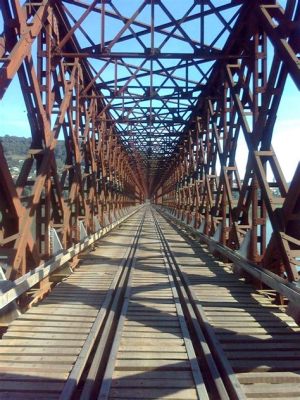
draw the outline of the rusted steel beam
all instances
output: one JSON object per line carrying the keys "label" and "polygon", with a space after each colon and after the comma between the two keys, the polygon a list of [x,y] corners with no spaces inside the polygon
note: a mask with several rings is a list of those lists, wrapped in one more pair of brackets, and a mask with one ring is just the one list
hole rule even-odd
{"label": "rusted steel beam", "polygon": [[300,288],[294,283],[289,282],[276,274],[267,269],[250,262],[238,253],[219,243],[206,235],[178,220],[165,211],[169,211],[163,208],[161,210],[167,218],[176,223],[189,232],[193,234],[194,237],[198,238],[209,246],[212,251],[215,250],[225,258],[233,262],[237,266],[241,268],[258,281],[262,282],[268,287],[273,289],[295,304],[299,304],[300,298]]}
{"label": "rusted steel beam", "polygon": [[[117,218],[121,209],[143,201],[149,196],[159,203],[173,208],[179,217],[225,247],[243,252],[250,261],[267,268],[291,281],[298,280],[299,230],[297,215],[299,170],[289,189],[272,146],[272,135],[286,80],[290,75],[299,88],[299,1],[287,0],[285,10],[274,1],[227,1],[220,5],[217,1],[195,2],[183,9],[180,18],[164,2],[144,0],[137,6],[129,4],[129,15],[123,15],[118,2],[86,2],[81,0],[26,2],[22,7],[18,0],[10,0],[0,5],[3,14],[4,31],[0,38],[0,97],[4,96],[11,81],[18,75],[29,119],[32,141],[18,178],[13,181],[3,154],[1,163],[3,167],[0,191],[5,194],[0,206],[0,213],[10,209],[14,220],[11,229],[6,221],[0,223],[0,250],[10,255],[7,276],[13,278],[28,272],[33,265],[52,256],[49,229],[55,228],[65,250],[80,240],[80,226],[91,235],[98,223],[104,224]],[[245,140],[247,152],[247,171],[241,174],[236,156],[241,146],[241,140]],[[57,143],[62,137],[65,150],[63,168],[57,166]],[[266,225],[269,219],[274,235],[267,244]],[[88,25],[98,20],[98,38]],[[215,36],[208,34],[212,18],[215,22]],[[272,172],[273,182],[268,179],[267,168]],[[160,24],[159,13],[164,15],[166,20]],[[278,198],[273,197],[275,188],[279,194]],[[198,24],[195,30],[191,24]]]}
{"label": "rusted steel beam", "polygon": [[[297,85],[299,64],[296,34],[299,15],[299,2],[289,1],[285,11],[277,5],[263,2],[243,15],[224,48],[234,48],[235,53],[240,50],[240,54],[235,63],[225,62],[215,64],[213,72],[184,133],[173,158],[172,164],[162,177],[157,177],[153,192],[155,201],[174,210],[175,215],[223,247],[224,253],[226,248],[237,250],[250,261],[267,268],[289,281],[299,281],[298,261],[300,254],[299,238],[300,234],[300,225],[296,216],[299,194],[296,188],[300,173],[298,168],[289,188],[286,182],[272,145],[272,135],[287,76],[291,76]],[[240,135],[244,136],[248,152],[247,168],[242,182],[235,159]],[[274,234],[267,246],[266,224],[269,219]],[[268,38],[274,47],[269,57],[271,68],[267,68]],[[272,182],[268,179],[267,168],[272,172]],[[280,196],[275,198],[274,192],[275,188]]]}
{"label": "rusted steel beam", "polygon": [[278,55],[284,63],[295,83],[300,90],[300,66],[298,54],[300,49],[299,40],[299,31],[300,13],[299,4],[296,10],[296,15],[292,21],[285,13],[285,10],[278,4],[263,4],[258,7],[257,14],[262,24],[274,46]]}
{"label": "rusted steel beam", "polygon": [[[81,223],[88,235],[120,218],[120,210],[139,203],[144,199],[143,176],[137,180],[130,165],[131,157],[126,151],[116,133],[106,120],[107,116],[101,117],[104,105],[101,98],[82,99],[81,94],[84,87],[88,86],[93,97],[97,94],[90,67],[86,61],[58,56],[53,50],[61,45],[76,53],[79,45],[74,35],[82,20],[75,26],[69,28],[67,16],[63,14],[61,3],[52,4],[45,1],[40,4],[20,5],[16,0],[9,3],[1,6],[1,10],[5,16],[4,34],[1,69],[2,73],[1,88],[3,95],[14,75],[18,73],[32,129],[32,143],[18,177],[14,183],[3,152],[1,152],[1,171],[0,190],[3,195],[0,204],[0,212],[5,216],[9,210],[13,224],[5,217],[0,221],[0,250],[8,278],[14,279],[25,274],[42,261],[48,261],[52,256],[52,246],[49,231],[54,228],[62,245],[66,249],[82,240]],[[64,135],[65,157],[63,170],[58,170],[55,151],[60,134]]]}
{"label": "rusted steel beam", "polygon": [[6,291],[0,294],[0,310],[15,300],[16,300],[29,289],[36,285],[49,276],[58,269],[62,267],[73,258],[94,244],[98,240],[127,219],[139,209],[139,205],[128,210],[128,214],[100,229],[96,229],[95,232],[88,237],[81,240],[70,248],[66,249],[35,268],[31,270],[14,281],[12,287]]}
{"label": "rusted steel beam", "polygon": [[[0,69],[0,99],[2,98],[7,88],[20,67],[25,57],[29,56],[31,52],[31,46],[39,34],[47,17],[47,13],[50,1],[46,0],[42,1],[41,4],[36,12],[34,17],[30,24],[27,24],[25,20],[24,10],[20,6],[19,0],[13,0],[11,6],[19,12],[14,17],[14,22],[20,28],[15,30],[14,35],[19,36],[20,34],[20,38],[17,42],[15,38],[10,39],[10,30],[8,29],[6,34],[9,40],[16,41],[16,43],[10,51],[10,54],[6,57],[4,57],[4,64]],[[3,8],[6,7],[3,3]]]}
{"label": "rusted steel beam", "polygon": [[77,53],[63,52],[59,52],[60,55],[64,57],[75,57],[82,58],[101,59],[118,60],[124,58],[129,59],[133,58],[134,59],[138,58],[141,59],[154,60],[167,59],[192,60],[213,61],[221,59],[235,59],[239,57],[238,54],[232,54],[228,55],[220,54],[214,54],[206,50],[201,51],[197,51],[194,53],[180,53],[172,52],[166,53],[156,52],[154,49],[153,53],[149,52],[114,52],[104,51],[100,52],[84,51]]}

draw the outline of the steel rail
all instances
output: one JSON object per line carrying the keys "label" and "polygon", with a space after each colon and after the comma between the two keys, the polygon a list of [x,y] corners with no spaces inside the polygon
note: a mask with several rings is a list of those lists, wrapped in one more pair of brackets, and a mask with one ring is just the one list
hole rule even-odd
{"label": "steel rail", "polygon": [[[180,321],[180,314],[184,321],[182,321],[186,337],[191,338],[189,350],[196,353],[197,359],[191,360],[192,371],[195,375],[196,388],[199,398],[214,398],[222,400],[232,399],[236,400],[245,399],[243,391],[212,329],[209,325],[201,308],[181,272],[167,240],[159,224],[158,218],[151,212],[160,246],[162,257],[166,266],[174,297],[178,299],[178,306],[180,311],[177,315]],[[108,398],[111,386],[111,380],[122,334],[131,294],[131,280],[136,261],[135,252],[138,246],[138,237],[135,241],[135,250],[131,254],[130,264],[127,268],[127,273],[122,275],[122,281],[118,287],[104,329],[101,333],[101,338],[99,342],[79,400],[86,400],[93,398],[104,400]],[[144,221],[144,217],[136,235],[140,235]],[[96,391],[99,386],[99,382],[101,382],[97,395]],[[67,398],[62,396],[61,400]]]}
{"label": "steel rail", "polygon": [[46,262],[17,279],[11,283],[12,287],[8,290],[0,294],[0,310],[15,300],[21,295],[45,278],[51,275],[55,271],[63,266],[74,257],[84,251],[109,232],[129,218],[141,208],[139,207],[117,221],[108,225],[105,227],[100,229],[96,232],[68,249],[63,251]]}
{"label": "steel rail", "polygon": [[[169,264],[165,258],[161,248],[162,259],[166,267],[172,293],[176,307],[179,325],[180,325],[188,356],[190,361],[192,374],[194,379],[196,392],[199,399],[204,400],[208,400],[209,396],[205,382],[197,362],[196,363],[194,347],[191,340],[184,313],[179,300],[179,295],[169,267]],[[136,256],[132,260],[131,268],[128,275],[127,286],[124,294],[121,313],[120,314],[117,326],[115,330],[115,335],[113,338],[113,344],[110,352],[108,361],[105,367],[105,371],[98,394],[97,400],[108,400],[112,381],[112,376],[114,371],[114,367],[120,343],[130,299],[132,286],[131,287],[132,275],[136,261]],[[85,397],[81,396],[80,400],[88,400],[92,397]],[[221,400],[228,400],[228,397],[224,398]],[[157,235],[158,239],[160,240],[159,236]]]}
{"label": "steel rail", "polygon": [[213,329],[210,325],[200,304],[190,287],[185,275],[181,271],[180,267],[176,260],[171,247],[165,236],[157,218],[153,212],[153,217],[157,232],[162,244],[162,248],[164,252],[170,268],[172,272],[173,278],[176,283],[178,292],[180,295],[180,300],[185,311],[185,316],[188,317],[194,330],[194,344],[195,349],[201,349],[199,363],[209,372],[207,382],[208,387],[211,386],[214,393],[213,397],[222,400],[230,399],[235,400],[240,400],[246,398],[238,380],[235,375],[229,362],[215,334]]}
{"label": "steel rail", "polygon": [[263,267],[259,267],[236,252],[210,238],[196,229],[171,215],[165,209],[157,208],[158,211],[163,214],[166,219],[173,222],[176,225],[182,228],[208,245],[212,251],[216,251],[231,261],[236,265],[244,270],[252,276],[262,282],[294,303],[300,304],[300,289],[296,283],[288,282],[284,279]]}
{"label": "steel rail", "polygon": [[104,325],[108,320],[108,315],[113,305],[114,300],[120,285],[122,285],[122,280],[127,268],[139,234],[140,224],[136,230],[132,232],[133,237],[119,266],[115,276],[99,312],[94,322],[90,332],[81,351],[65,384],[60,397],[61,400],[66,400],[71,399],[79,383],[93,348],[99,336],[100,331],[104,329]]}
{"label": "steel rail", "polygon": [[[97,382],[101,382],[101,378],[104,373],[104,367],[107,362],[108,356],[110,352],[112,344],[112,338],[116,336],[118,322],[123,305],[124,297],[130,276],[138,243],[145,218],[145,210],[134,237],[126,255],[126,258],[117,284],[114,290],[113,298],[109,307],[106,311],[106,318],[105,323],[101,330],[101,336],[97,344],[90,368],[88,370],[86,378],[80,396],[80,400],[88,400],[95,397],[95,393],[97,389]],[[65,397],[66,392],[62,392],[60,400],[67,400],[72,398],[70,397]],[[72,387],[74,392],[76,386],[71,383]],[[98,332],[100,331],[100,326]]]}
{"label": "steel rail", "polygon": [[128,277],[126,290],[125,290],[122,307],[119,319],[117,325],[114,338],[112,347],[110,352],[108,361],[105,370],[102,382],[97,399],[100,400],[107,399],[109,394],[111,383],[111,377],[113,373],[114,367],[114,361],[115,361],[119,346],[123,327],[126,314],[128,307],[130,297],[132,277],[132,270],[135,266],[136,262],[136,258],[135,255],[132,261],[131,259],[131,270]]}

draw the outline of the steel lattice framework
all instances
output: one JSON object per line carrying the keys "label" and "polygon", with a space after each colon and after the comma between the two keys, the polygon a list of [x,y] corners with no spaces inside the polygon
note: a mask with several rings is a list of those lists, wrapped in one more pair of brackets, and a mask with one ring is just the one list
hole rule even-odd
{"label": "steel lattice framework", "polygon": [[[79,224],[83,223],[88,234],[118,217],[121,209],[142,202],[147,198],[176,211],[177,216],[227,248],[242,251],[246,258],[292,281],[298,280],[297,259],[300,255],[300,170],[299,165],[289,188],[272,147],[272,136],[277,113],[287,77],[291,77],[300,90],[300,32],[300,2],[295,0],[286,0],[283,5],[271,0],[194,0],[135,0],[129,3],[118,0],[97,0],[88,2],[81,0],[34,1],[4,0],[1,4],[3,31],[0,37],[0,95],[2,99],[13,80],[19,79],[27,111],[32,137],[32,142],[18,178],[13,180],[4,152],[0,146],[0,248],[2,258],[8,266],[7,275],[11,280],[52,257],[50,228],[55,228],[64,248],[68,248],[80,240]],[[245,176],[241,179],[236,160],[236,154],[242,135],[247,145],[248,159]],[[64,139],[66,156],[63,172],[59,173],[56,162],[55,149],[59,137]],[[266,237],[267,218],[271,222],[273,233],[269,243]],[[266,170],[271,170],[272,183]],[[274,198],[274,188],[280,197]]]}

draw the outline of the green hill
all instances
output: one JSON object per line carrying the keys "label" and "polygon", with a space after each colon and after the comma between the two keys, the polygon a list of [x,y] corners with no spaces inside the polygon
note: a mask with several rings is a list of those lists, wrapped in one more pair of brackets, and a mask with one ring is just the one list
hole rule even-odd
{"label": "green hill", "polygon": [[[14,178],[18,176],[23,162],[26,157],[31,144],[31,138],[20,137],[16,136],[7,135],[0,137],[0,141],[2,144],[7,161],[11,172]],[[58,170],[61,171],[64,166],[66,154],[64,142],[63,140],[58,141],[55,149],[55,153]]]}

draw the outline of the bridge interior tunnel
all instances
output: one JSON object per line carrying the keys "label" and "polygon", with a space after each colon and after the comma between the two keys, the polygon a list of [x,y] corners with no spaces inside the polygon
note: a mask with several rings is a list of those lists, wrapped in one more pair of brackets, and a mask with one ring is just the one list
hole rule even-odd
{"label": "bridge interior tunnel", "polygon": [[[1,263],[8,279],[16,279],[55,256],[57,248],[67,250],[85,238],[117,220],[132,207],[148,201],[165,208],[172,215],[230,251],[239,251],[248,261],[265,268],[287,280],[295,282],[299,279],[298,268],[300,252],[300,168],[292,150],[299,145],[299,136],[294,125],[291,132],[281,132],[280,145],[273,146],[280,106],[297,110],[297,102],[286,104],[286,88],[292,87],[297,96],[300,85],[299,56],[300,47],[299,36],[300,1],[240,0],[138,0],[127,2],[116,0],[87,0],[31,1],[9,0],[0,3],[0,92],[3,126],[1,136],[11,133],[31,137],[28,149],[17,174],[13,173],[4,143],[0,147],[0,245]],[[12,125],[20,107],[26,109],[22,116],[24,123],[18,133],[9,131],[5,121],[10,118]],[[286,153],[284,162],[277,157],[277,149]],[[288,164],[293,173],[284,171]]]}

